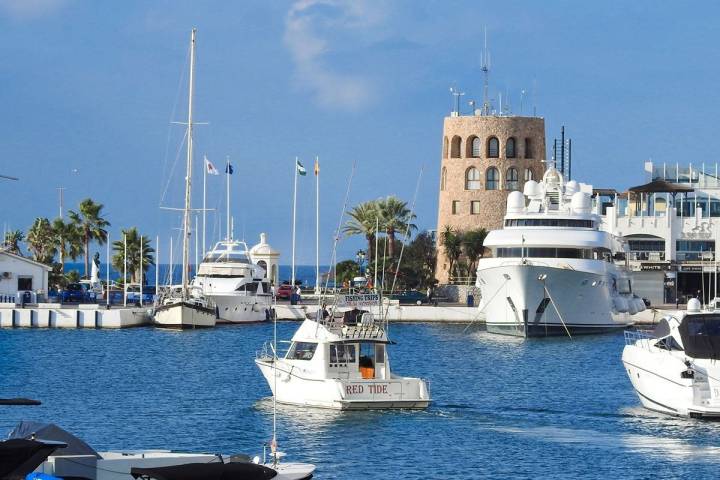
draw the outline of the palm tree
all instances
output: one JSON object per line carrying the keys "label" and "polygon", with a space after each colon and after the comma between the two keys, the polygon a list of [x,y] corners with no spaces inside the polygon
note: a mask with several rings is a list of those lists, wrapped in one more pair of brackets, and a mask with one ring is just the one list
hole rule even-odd
{"label": "palm tree", "polygon": [[445,254],[449,263],[449,278],[451,281],[454,270],[454,266],[462,254],[462,248],[461,237],[455,232],[451,226],[445,226],[440,236],[440,242],[443,246],[445,250]]}
{"label": "palm tree", "polygon": [[64,276],[64,265],[66,257],[74,260],[82,254],[83,248],[81,235],[76,226],[71,222],[66,222],[61,218],[57,218],[53,221],[52,226],[54,237],[54,245],[60,257],[60,273]]}
{"label": "palm tree", "polygon": [[[113,250],[115,253],[112,259],[112,264],[115,269],[120,272],[124,271],[125,249],[125,244],[127,244],[127,266],[130,277],[130,282],[134,283],[139,280],[141,263],[140,256],[140,236],[136,227],[131,227],[133,228],[121,230],[125,238],[113,242]],[[150,238],[145,235],[142,239],[142,264],[143,278],[150,265],[155,265],[153,254],[154,250],[150,245]],[[125,277],[123,280],[128,281]]]}
{"label": "palm tree", "polygon": [[369,258],[374,258],[374,248],[375,238],[377,234],[376,226],[379,222],[382,226],[382,220],[378,220],[380,215],[376,201],[368,201],[355,206],[348,214],[350,217],[343,228],[343,233],[350,235],[363,235],[366,239],[368,243],[368,252]]}
{"label": "palm tree", "polygon": [[28,231],[27,240],[28,248],[32,253],[34,260],[46,264],[51,264],[57,252],[54,240],[54,233],[51,224],[47,218],[37,218],[33,225]]}
{"label": "palm tree", "polygon": [[102,246],[107,240],[107,232],[106,228],[111,224],[100,215],[103,208],[103,204],[98,204],[87,198],[80,203],[78,212],[70,210],[69,215],[71,221],[74,225],[81,233],[83,242],[84,264],[84,274],[87,278],[89,267],[89,245],[91,241],[95,240]]}
{"label": "palm tree", "polygon": [[6,232],[3,244],[3,248],[7,251],[14,254],[18,255],[22,255],[20,250],[19,243],[24,240],[24,233],[20,230],[15,230]]}
{"label": "palm tree", "polygon": [[476,265],[479,258],[483,257],[484,248],[483,244],[488,232],[483,227],[478,229],[469,230],[462,234],[462,245],[465,255],[468,260],[469,277],[474,274]]}
{"label": "palm tree", "polygon": [[404,202],[394,196],[390,196],[376,201],[377,209],[380,214],[380,226],[387,232],[388,240],[388,253],[390,258],[394,258],[396,232],[402,233],[409,231],[416,230],[417,226],[411,223],[416,218],[407,207],[407,202]]}

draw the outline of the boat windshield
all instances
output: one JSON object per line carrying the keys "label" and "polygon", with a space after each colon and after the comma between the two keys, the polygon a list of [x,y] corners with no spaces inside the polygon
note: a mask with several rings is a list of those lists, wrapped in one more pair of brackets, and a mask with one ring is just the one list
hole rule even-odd
{"label": "boat windshield", "polygon": [[207,253],[202,262],[211,263],[249,263],[249,259],[247,253],[247,246],[242,242],[218,242],[211,251]]}
{"label": "boat windshield", "polygon": [[287,359],[300,360],[310,360],[313,358],[315,351],[317,347],[317,343],[305,342],[293,342],[286,356]]}
{"label": "boat windshield", "polygon": [[697,314],[684,317],[680,325],[679,330],[684,348],[685,352],[688,356],[700,359],[720,359],[720,315],[716,314]]}

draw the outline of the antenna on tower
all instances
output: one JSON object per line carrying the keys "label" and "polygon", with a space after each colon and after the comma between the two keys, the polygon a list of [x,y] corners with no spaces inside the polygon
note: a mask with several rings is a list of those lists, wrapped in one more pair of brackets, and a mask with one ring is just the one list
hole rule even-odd
{"label": "antenna on tower", "polygon": [[455,98],[455,110],[453,111],[451,116],[459,116],[460,114],[460,97],[465,95],[465,93],[458,90],[458,89],[454,87],[450,87],[450,92]]}
{"label": "antenna on tower", "polygon": [[490,54],[487,45],[487,29],[485,26],[484,33],[484,46],[481,55],[481,71],[483,72],[484,80],[483,96],[482,115],[489,115],[490,109],[489,95],[488,92],[489,86]]}
{"label": "antenna on tower", "polygon": [[526,94],[526,90],[524,89],[521,90],[520,103],[520,115],[522,116],[523,114],[524,98]]}

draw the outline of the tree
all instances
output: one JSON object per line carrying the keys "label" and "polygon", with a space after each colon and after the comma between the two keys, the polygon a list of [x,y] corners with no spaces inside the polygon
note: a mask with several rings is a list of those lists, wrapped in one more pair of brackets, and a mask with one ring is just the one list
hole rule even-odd
{"label": "tree", "polygon": [[483,227],[478,229],[468,230],[462,234],[462,246],[468,261],[468,266],[469,276],[474,275],[478,259],[483,256],[484,248],[483,244],[488,233]]}
{"label": "tree", "polygon": [[[127,271],[130,276],[130,282],[135,283],[139,282],[141,263],[140,252],[140,236],[136,227],[122,230],[124,237],[126,238],[113,242],[113,250],[115,253],[112,259],[112,265],[117,271],[124,272],[125,250],[125,242],[127,245]],[[145,274],[150,265],[155,265],[153,254],[154,250],[150,245],[150,238],[145,235],[142,239],[142,266],[143,278],[146,278]],[[124,277],[123,281],[128,281]]]}
{"label": "tree", "polygon": [[19,243],[24,240],[24,233],[20,230],[15,230],[6,232],[3,244],[3,248],[7,251],[14,254],[18,255],[22,255],[20,250]]}
{"label": "tree", "polygon": [[446,258],[448,259],[449,265],[448,271],[450,280],[452,278],[455,264],[459,259],[462,254],[462,241],[461,236],[456,233],[451,226],[445,226],[440,236],[440,244],[444,247]]}
{"label": "tree", "polygon": [[353,260],[345,260],[338,263],[335,268],[336,272],[335,282],[336,286],[341,285],[345,282],[351,283],[354,277],[359,276],[360,273],[358,263]]}
{"label": "tree", "polygon": [[401,276],[398,278],[402,280],[404,288],[420,287],[427,287],[436,283],[434,275],[436,260],[436,249],[434,241],[427,232],[422,232],[413,239],[413,241],[405,247],[405,254],[400,269]]}
{"label": "tree", "polygon": [[76,226],[71,222],[66,222],[61,218],[56,218],[52,224],[54,247],[59,254],[60,274],[64,276],[64,265],[66,257],[74,260],[82,254],[83,248],[82,238]]}
{"label": "tree", "polygon": [[38,262],[50,265],[52,262],[57,252],[55,246],[53,229],[48,219],[38,217],[35,221],[33,225],[28,231],[27,239],[28,249],[32,254],[34,260]]}
{"label": "tree", "polygon": [[404,234],[407,231],[411,232],[417,229],[417,226],[411,223],[416,217],[407,207],[407,202],[404,202],[394,196],[390,196],[376,201],[376,208],[380,215],[380,228],[386,231],[389,240],[388,247],[388,253],[391,258],[394,258],[395,248],[395,237],[397,232]]}
{"label": "tree", "polygon": [[89,267],[89,246],[91,241],[97,241],[100,245],[104,245],[107,240],[107,232],[106,228],[111,224],[101,216],[103,204],[94,203],[92,199],[88,198],[79,203],[79,212],[69,210],[69,216],[71,221],[81,234],[83,242],[84,266],[84,274],[87,278]]}
{"label": "tree", "polygon": [[369,258],[374,258],[374,248],[375,238],[377,234],[376,226],[379,221],[380,211],[379,213],[376,201],[367,201],[355,206],[348,214],[350,217],[343,228],[343,232],[347,235],[363,235],[368,243],[368,250]]}

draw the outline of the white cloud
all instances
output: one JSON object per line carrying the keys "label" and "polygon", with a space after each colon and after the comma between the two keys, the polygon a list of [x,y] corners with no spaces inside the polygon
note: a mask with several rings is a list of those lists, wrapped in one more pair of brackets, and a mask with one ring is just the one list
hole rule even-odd
{"label": "white cloud", "polygon": [[354,43],[365,35],[367,31],[380,22],[382,15],[379,10],[371,8],[366,1],[322,0],[298,0],[291,7],[287,15],[284,39],[293,59],[295,67],[295,78],[299,87],[309,90],[319,104],[325,107],[358,110],[374,100],[373,86],[369,76],[355,73],[341,72],[329,66],[327,56],[343,41],[342,36]]}
{"label": "white cloud", "polygon": [[63,6],[68,3],[68,0],[0,0],[0,9],[10,16],[21,19],[43,16],[55,12]]}

